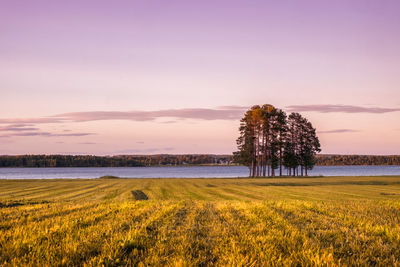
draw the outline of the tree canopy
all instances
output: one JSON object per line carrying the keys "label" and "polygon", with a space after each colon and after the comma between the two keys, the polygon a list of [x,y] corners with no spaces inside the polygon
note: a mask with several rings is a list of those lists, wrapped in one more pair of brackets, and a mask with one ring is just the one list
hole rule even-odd
{"label": "tree canopy", "polygon": [[234,161],[249,167],[249,177],[264,176],[276,176],[275,171],[279,168],[279,176],[283,175],[283,167],[286,167],[288,175],[307,175],[307,171],[312,169],[316,162],[316,154],[321,151],[319,139],[316,134],[316,130],[308,120],[299,113],[291,113],[288,117],[284,111],[268,104],[262,106],[256,105],[252,107],[246,112],[240,122],[239,130],[240,134],[237,140],[238,151],[234,153]]}

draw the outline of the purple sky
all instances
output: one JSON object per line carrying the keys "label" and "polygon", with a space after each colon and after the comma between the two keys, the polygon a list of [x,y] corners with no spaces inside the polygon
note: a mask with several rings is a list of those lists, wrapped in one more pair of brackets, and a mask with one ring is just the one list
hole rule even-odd
{"label": "purple sky", "polygon": [[50,153],[81,154],[160,153],[230,153],[235,150],[235,143],[238,133],[239,120],[245,109],[251,105],[269,103],[288,111],[298,111],[305,115],[319,131],[323,153],[400,154],[400,2],[396,0],[371,1],[319,1],[94,1],[35,1],[3,0],[0,5],[0,154]]}

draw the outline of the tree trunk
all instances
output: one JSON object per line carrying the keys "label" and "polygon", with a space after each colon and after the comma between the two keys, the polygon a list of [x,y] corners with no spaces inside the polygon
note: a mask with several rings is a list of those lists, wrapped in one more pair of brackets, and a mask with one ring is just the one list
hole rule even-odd
{"label": "tree trunk", "polygon": [[280,167],[279,165],[280,171],[280,176],[282,176],[282,148],[280,145],[280,150],[279,163]]}
{"label": "tree trunk", "polygon": [[280,176],[282,176],[282,165],[283,157],[283,153],[282,149],[283,143],[282,131],[279,131],[279,164],[280,172]]}
{"label": "tree trunk", "polygon": [[252,177],[255,177],[255,163],[253,158],[252,163]]}
{"label": "tree trunk", "polygon": [[266,151],[265,133],[263,130],[263,136],[262,143],[263,147],[262,162],[262,167],[263,177],[267,176],[266,175],[266,155],[265,151]]}

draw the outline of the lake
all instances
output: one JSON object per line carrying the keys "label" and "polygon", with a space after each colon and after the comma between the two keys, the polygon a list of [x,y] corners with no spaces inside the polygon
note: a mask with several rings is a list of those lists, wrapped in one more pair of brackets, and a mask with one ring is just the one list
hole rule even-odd
{"label": "lake", "polygon": [[[189,167],[109,167],[97,168],[93,167],[87,168],[0,168],[0,179],[42,179],[65,178],[96,178],[107,175],[130,178],[209,178],[213,177],[217,178],[230,177],[248,177],[248,168],[240,166],[191,166]],[[369,176],[392,175],[400,175],[400,166],[316,166],[312,171],[308,171],[310,176]]]}

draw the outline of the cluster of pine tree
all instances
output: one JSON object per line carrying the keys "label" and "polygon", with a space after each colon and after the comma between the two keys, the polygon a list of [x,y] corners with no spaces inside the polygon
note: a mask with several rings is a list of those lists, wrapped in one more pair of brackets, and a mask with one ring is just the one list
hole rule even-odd
{"label": "cluster of pine tree", "polygon": [[256,105],[246,112],[241,121],[239,130],[241,134],[237,140],[238,151],[234,153],[234,161],[249,167],[249,177],[264,176],[275,176],[275,170],[279,168],[279,175],[282,176],[283,166],[287,169],[287,175],[292,176],[300,176],[307,175],[307,170],[311,170],[314,166],[316,161],[315,157],[316,153],[321,151],[319,139],[316,135],[316,130],[309,121],[298,113],[291,113],[288,117],[283,110],[278,109],[271,105],[267,104],[261,106]]}

